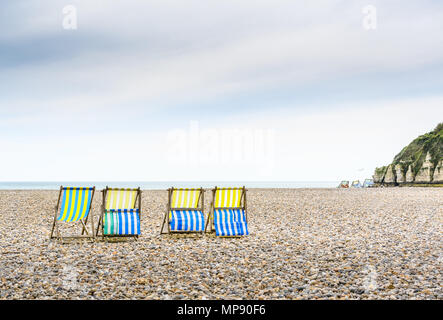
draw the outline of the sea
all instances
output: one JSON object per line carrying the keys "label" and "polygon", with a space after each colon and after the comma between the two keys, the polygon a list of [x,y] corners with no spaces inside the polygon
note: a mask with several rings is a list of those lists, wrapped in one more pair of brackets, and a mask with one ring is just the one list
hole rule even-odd
{"label": "sea", "polygon": [[80,186],[94,186],[98,189],[102,189],[107,186],[111,187],[128,188],[136,188],[140,187],[143,190],[164,190],[171,187],[184,188],[197,188],[201,187],[205,188],[222,187],[238,187],[245,186],[248,188],[334,188],[338,186],[339,181],[250,181],[164,181],[41,181],[22,181],[18,182],[0,182],[0,190],[56,190],[63,186],[77,187]]}

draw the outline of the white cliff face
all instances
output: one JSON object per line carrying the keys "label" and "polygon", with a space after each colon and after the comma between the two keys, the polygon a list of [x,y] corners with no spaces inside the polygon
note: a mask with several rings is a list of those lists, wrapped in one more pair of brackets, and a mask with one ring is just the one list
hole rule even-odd
{"label": "white cliff face", "polygon": [[411,165],[409,165],[408,168],[405,179],[407,183],[410,183],[414,182],[414,178]]}
{"label": "white cliff face", "polygon": [[372,175],[374,183],[382,183],[383,181],[383,177],[384,179],[385,172],[381,172],[379,173],[375,172],[373,176]]}
{"label": "white cliff face", "polygon": [[432,180],[433,165],[431,161],[431,157],[428,151],[426,158],[417,174],[415,178],[415,182],[422,183],[430,183]]}
{"label": "white cliff face", "polygon": [[398,183],[402,183],[406,182],[406,180],[402,170],[402,168],[400,164],[398,164],[395,166],[396,182]]}
{"label": "white cliff face", "polygon": [[389,165],[386,172],[384,180],[385,183],[395,183],[396,181],[394,172],[393,167],[392,165]]}
{"label": "white cliff face", "polygon": [[433,177],[433,182],[436,183],[443,183],[443,160],[440,160],[440,161],[435,169]]}

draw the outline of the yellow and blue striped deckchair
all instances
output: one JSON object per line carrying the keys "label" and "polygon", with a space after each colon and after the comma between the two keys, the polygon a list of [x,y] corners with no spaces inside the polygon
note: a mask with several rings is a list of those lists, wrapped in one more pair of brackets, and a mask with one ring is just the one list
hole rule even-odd
{"label": "yellow and blue striped deckchair", "polygon": [[354,188],[361,188],[362,186],[359,180],[355,180],[354,182],[353,180],[351,187]]}
{"label": "yellow and blue striped deckchair", "polygon": [[[50,239],[56,238],[61,240],[68,238],[80,238],[84,237],[89,238],[94,238],[94,229],[93,218],[91,210],[92,202],[95,191],[95,187],[65,187],[61,186],[55,212],[54,220],[51,232]],[[81,236],[76,236],[62,237],[59,232],[58,223],[59,221],[74,222],[80,222],[82,226],[82,231]],[[93,231],[90,235],[86,227],[89,216],[91,216],[91,227]],[[54,231],[58,234],[54,237]],[[86,235],[82,235],[85,233],[86,231]]]}
{"label": "yellow and blue striped deckchair", "polygon": [[138,237],[140,233],[141,194],[140,188],[135,189],[113,188],[106,187],[106,189],[102,190],[103,196],[102,212],[97,229],[96,235],[98,235],[101,228],[102,236],[113,237],[123,236],[126,237]]}
{"label": "yellow and blue striped deckchair", "polygon": [[246,187],[238,188],[216,188],[212,190],[213,194],[213,200],[211,206],[211,210],[206,227],[207,230],[210,220],[212,221],[211,226],[211,230],[215,230],[216,236],[227,237],[235,237],[249,235],[247,222],[246,203]]}
{"label": "yellow and blue striped deckchair", "polygon": [[170,188],[168,191],[168,203],[160,234],[167,233],[163,232],[165,223],[168,219],[168,232],[189,232],[187,233],[196,232],[204,232],[205,223],[203,210],[204,202],[204,191],[202,188],[198,189]]}

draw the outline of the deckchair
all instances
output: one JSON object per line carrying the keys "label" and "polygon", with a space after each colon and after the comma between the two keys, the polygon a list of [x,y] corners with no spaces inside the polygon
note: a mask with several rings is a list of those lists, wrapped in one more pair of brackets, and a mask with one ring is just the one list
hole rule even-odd
{"label": "deckchair", "polygon": [[364,184],[363,182],[363,187],[365,188],[369,187],[373,187],[374,185],[373,179],[365,179]]}
{"label": "deckchair", "polygon": [[[95,187],[65,187],[61,186],[60,189],[57,204],[55,208],[54,222],[53,222],[50,239],[57,239],[62,241],[66,239],[87,238],[95,239],[94,230],[94,226],[93,215],[91,211],[92,203],[95,191]],[[61,221],[72,222],[77,222],[81,224],[82,228],[82,233],[78,236],[61,236],[58,223]],[[88,217],[91,216],[90,223],[92,232],[88,232],[87,227]]]}
{"label": "deckchair", "polygon": [[141,192],[140,188],[135,189],[125,188],[109,188],[107,185],[106,188],[102,190],[102,208],[96,232],[97,237],[101,231],[101,237],[132,237],[137,238],[140,234],[141,197]]}
{"label": "deckchair", "polygon": [[349,181],[341,181],[341,182],[338,187],[339,188],[349,188]]}
{"label": "deckchair", "polygon": [[[205,224],[204,213],[204,192],[203,188],[196,189],[190,188],[172,188],[174,187],[168,189],[168,201],[166,210],[162,225],[160,234],[169,233],[203,233]],[[164,226],[168,221],[168,232],[164,232]]]}
{"label": "deckchair", "polygon": [[212,199],[211,208],[205,230],[206,232],[208,229],[209,224],[210,226],[210,232],[215,230],[216,236],[225,237],[237,237],[247,235],[249,234],[247,223],[246,190],[244,186],[241,188],[219,188],[215,187],[212,191]]}
{"label": "deckchair", "polygon": [[356,188],[361,188],[362,186],[359,180],[355,180],[354,182],[353,180],[351,187]]}

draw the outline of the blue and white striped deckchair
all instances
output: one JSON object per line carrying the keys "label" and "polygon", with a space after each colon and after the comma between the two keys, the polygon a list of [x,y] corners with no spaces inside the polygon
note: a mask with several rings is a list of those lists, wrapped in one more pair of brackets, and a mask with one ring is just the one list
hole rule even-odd
{"label": "blue and white striped deckchair", "polygon": [[138,237],[140,233],[141,195],[141,191],[140,188],[135,189],[113,188],[106,187],[103,191],[103,197],[102,212],[96,234],[98,235],[101,228],[102,237]]}
{"label": "blue and white striped deckchair", "polygon": [[180,232],[184,233],[199,232],[203,233],[204,231],[205,222],[203,210],[204,196],[204,192],[202,188],[198,189],[184,189],[170,188],[168,191],[168,203],[160,234],[167,233],[163,232],[166,221],[168,221],[168,233]]}
{"label": "blue and white striped deckchair", "polygon": [[[54,220],[51,232],[50,239],[56,238],[61,240],[71,238],[94,238],[94,225],[93,216],[91,210],[93,197],[95,192],[95,187],[65,187],[61,186],[60,188],[58,200],[55,209],[55,213]],[[80,236],[69,236],[61,237],[58,226],[59,221],[74,222],[79,222],[82,226],[82,232]],[[92,232],[89,233],[86,226],[89,216],[91,216],[90,220]],[[53,234],[55,230],[56,235]]]}
{"label": "blue and white striped deckchair", "polygon": [[235,237],[249,235],[247,222],[246,199],[246,187],[238,188],[216,188],[212,190],[213,194],[213,200],[211,206],[211,210],[206,229],[207,230],[210,220],[212,221],[211,226],[211,230],[215,230],[216,236],[225,237]]}

